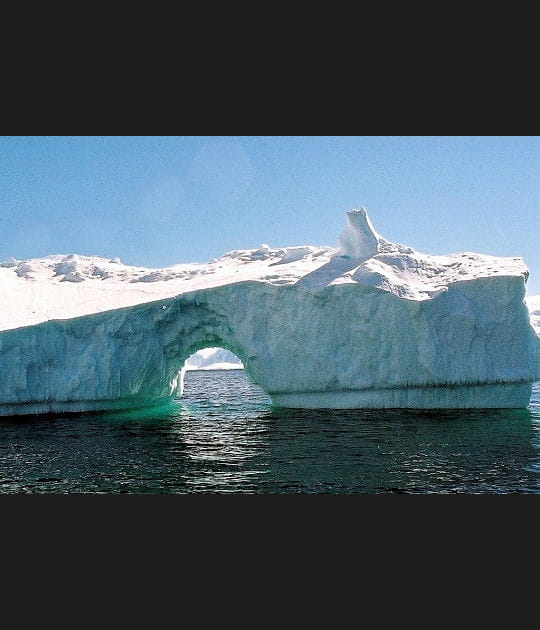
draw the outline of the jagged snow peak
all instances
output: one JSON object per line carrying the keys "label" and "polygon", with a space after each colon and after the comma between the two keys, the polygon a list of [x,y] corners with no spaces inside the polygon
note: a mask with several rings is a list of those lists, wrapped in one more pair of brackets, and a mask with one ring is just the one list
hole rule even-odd
{"label": "jagged snow peak", "polygon": [[199,350],[216,346],[231,351],[241,360],[247,373],[278,405],[297,407],[522,407],[528,404],[532,382],[539,378],[539,345],[524,298],[528,271],[521,257],[503,258],[467,252],[441,256],[423,254],[407,246],[386,240],[376,232],[364,208],[349,212],[337,247],[308,245],[274,248],[262,243],[258,248],[232,251],[207,263],[180,264],[161,269],[124,265],[120,260],[71,254],[24,260],[10,259],[0,264],[0,280],[5,304],[0,314],[0,414],[127,408],[171,400],[182,387],[185,360]]}
{"label": "jagged snow peak", "polygon": [[338,255],[343,256],[348,256],[352,258],[365,259],[375,256],[379,251],[379,244],[382,240],[375,230],[367,214],[366,208],[362,207],[361,209],[348,211],[346,215],[346,226],[339,238],[340,248],[339,246]]}

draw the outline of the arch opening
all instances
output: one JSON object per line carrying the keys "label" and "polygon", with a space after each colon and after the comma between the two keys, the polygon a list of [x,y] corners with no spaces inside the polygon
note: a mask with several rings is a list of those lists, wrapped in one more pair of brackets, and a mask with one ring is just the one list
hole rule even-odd
{"label": "arch opening", "polygon": [[199,372],[208,374],[211,373],[219,374],[220,372],[233,370],[244,371],[245,367],[240,357],[231,350],[223,345],[215,345],[198,348],[189,355],[184,362],[179,375],[178,382],[177,397],[180,398],[184,395],[186,374]]}
{"label": "arch opening", "polygon": [[239,369],[244,369],[244,366],[240,358],[230,350],[220,346],[201,348],[189,356],[186,360],[184,364],[185,371],[202,370],[216,370]]}

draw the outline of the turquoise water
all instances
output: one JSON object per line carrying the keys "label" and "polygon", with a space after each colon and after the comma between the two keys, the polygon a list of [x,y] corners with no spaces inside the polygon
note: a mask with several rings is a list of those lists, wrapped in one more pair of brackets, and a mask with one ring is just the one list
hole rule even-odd
{"label": "turquoise water", "polygon": [[280,410],[272,407],[269,398],[239,370],[188,372],[184,397],[174,406],[148,411],[10,418],[0,418],[0,493],[414,493],[540,493],[540,383],[536,383],[528,410],[436,411],[387,410],[375,411],[332,411]]}

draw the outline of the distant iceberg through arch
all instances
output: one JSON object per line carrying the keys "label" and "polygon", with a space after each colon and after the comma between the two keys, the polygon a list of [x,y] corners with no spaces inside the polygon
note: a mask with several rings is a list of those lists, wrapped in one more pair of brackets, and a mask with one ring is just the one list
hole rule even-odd
{"label": "distant iceberg through arch", "polygon": [[233,353],[226,349],[218,347],[209,347],[198,351],[187,358],[183,368],[187,371],[204,370],[242,369],[243,365],[240,359]]}

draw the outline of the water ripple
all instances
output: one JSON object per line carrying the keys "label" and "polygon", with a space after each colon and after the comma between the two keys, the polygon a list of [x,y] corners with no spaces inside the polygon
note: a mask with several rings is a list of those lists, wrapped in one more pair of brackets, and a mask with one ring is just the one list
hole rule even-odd
{"label": "water ripple", "polygon": [[413,410],[285,410],[272,407],[269,398],[239,370],[211,372],[191,372],[186,375],[185,396],[173,407],[151,411],[14,418],[0,418],[0,493],[396,493],[423,494],[540,493],[540,383],[535,384],[528,410],[417,411]]}

